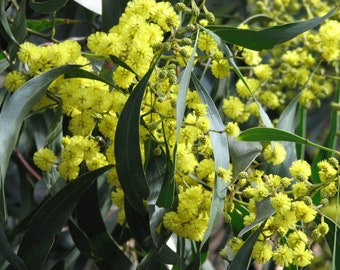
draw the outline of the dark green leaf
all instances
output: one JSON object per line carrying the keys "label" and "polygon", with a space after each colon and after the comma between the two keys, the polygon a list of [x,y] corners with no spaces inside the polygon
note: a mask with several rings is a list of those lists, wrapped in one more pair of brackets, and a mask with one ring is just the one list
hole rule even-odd
{"label": "dark green leaf", "polygon": [[117,172],[121,186],[127,199],[136,210],[142,215],[145,213],[145,208],[143,203],[143,199],[147,199],[149,192],[148,186],[144,171],[140,149],[140,138],[139,134],[140,116],[141,103],[150,77],[155,65],[153,66],[136,86],[132,93],[125,104],[118,121],[115,138],[115,152]]}
{"label": "dark green leaf", "polygon": [[42,269],[53,243],[55,238],[60,232],[62,228],[66,223],[76,206],[82,195],[96,179],[100,175],[109,170],[113,166],[107,166],[85,174],[84,174],[77,179],[71,182],[44,203],[39,209],[33,217],[24,236],[19,249],[18,254],[25,262],[29,269]]}
{"label": "dark green leaf", "polygon": [[126,256],[108,233],[107,231],[101,215],[98,199],[97,183],[93,182],[88,190],[84,194],[79,202],[77,209],[77,217],[79,226],[87,236],[90,241],[91,250],[93,254],[95,262],[100,269],[131,269],[132,265],[131,261]]}
{"label": "dark green leaf", "polygon": [[49,14],[59,10],[60,9],[66,5],[69,0],[60,0],[56,1],[54,0],[38,1],[34,0],[30,0],[29,3],[32,9],[39,13],[44,14]]}
{"label": "dark green leaf", "polygon": [[113,55],[110,55],[110,57],[111,61],[119,66],[120,66],[133,73],[136,74],[134,70],[122,60],[119,58]]}
{"label": "dark green leaf", "polygon": [[83,69],[75,69],[65,74],[65,78],[82,78],[94,80],[100,81],[113,87],[114,87],[113,83],[101,77],[94,73],[87,71]]}
{"label": "dark green leaf", "polygon": [[17,46],[18,44],[18,42],[14,36],[11,29],[9,24],[7,18],[6,10],[5,9],[6,1],[0,1],[0,30],[1,36],[3,36],[7,42],[16,44]]}
{"label": "dark green leaf", "polygon": [[18,138],[20,129],[23,122],[33,107],[45,93],[46,89],[51,82],[59,76],[80,66],[76,65],[65,65],[48,71],[40,75],[35,77],[27,82],[22,86],[12,95],[7,97],[3,105],[0,115],[0,145],[6,145],[6,147],[0,147],[0,179],[1,177],[0,186],[0,212],[6,221],[7,212],[5,206],[4,187],[3,183],[5,178],[6,173],[10,156]]}
{"label": "dark green leaf", "polygon": [[86,234],[85,233],[78,225],[75,220],[71,217],[68,222],[68,224],[72,238],[76,246],[83,255],[92,256],[90,241]]}
{"label": "dark green leaf", "polygon": [[135,210],[127,199],[124,200],[124,206],[127,222],[129,226],[129,229],[139,245],[147,252],[153,253],[149,255],[147,261],[142,263],[145,265],[153,258],[161,262],[168,264],[176,264],[179,262],[179,258],[177,254],[169,248],[166,244],[167,239],[170,237],[170,233],[168,231],[162,232],[159,238],[158,245],[159,246],[155,246],[151,236],[147,214],[141,215]]}
{"label": "dark green leaf", "polygon": [[34,31],[39,32],[52,28],[54,26],[66,24],[70,24],[70,20],[69,19],[61,18],[54,18],[53,22],[51,19],[44,18],[44,19],[35,20],[33,19],[28,19],[26,20],[27,28]]}
{"label": "dark green leaf", "polygon": [[16,14],[13,22],[11,26],[11,27],[13,34],[18,42],[20,43],[24,42],[27,33],[26,20],[26,0],[25,0],[21,2],[20,7]]}
{"label": "dark green leaf", "polygon": [[213,31],[225,41],[234,44],[254,50],[272,49],[276,45],[290,40],[296,36],[319,25],[328,18],[334,14],[337,8],[332,9],[332,10],[322,17],[318,17],[308,20],[285,24],[267,28],[260,30],[245,29],[241,29],[236,27],[226,26],[217,26],[215,25],[207,26],[207,28]]}
{"label": "dark green leaf", "polygon": [[128,0],[118,0],[114,1],[108,0],[101,0],[102,2],[102,17],[103,31],[107,32],[112,26],[117,25],[122,14],[123,13],[128,2]]}
{"label": "dark green leaf", "polygon": [[[216,224],[221,215],[223,208],[227,190],[227,184],[216,174],[214,185],[213,194],[209,220],[208,227],[206,231],[202,241],[201,248],[209,238],[213,228]],[[224,125],[217,109],[214,103],[206,89],[203,86],[193,72],[191,77],[195,87],[200,96],[202,102],[208,106],[208,111],[207,116],[209,120],[210,124],[210,128],[213,130],[224,130]],[[227,138],[225,133],[210,132],[210,137],[214,154],[215,168],[216,173],[219,168],[229,169],[229,154],[228,143]]]}
{"label": "dark green leaf", "polygon": [[5,223],[2,216],[0,214],[0,256],[2,257],[12,265],[15,269],[24,270],[28,269],[24,262],[20,257],[15,254],[10,245],[8,241],[7,237],[5,233]]}
{"label": "dark green leaf", "polygon": [[235,256],[232,261],[229,267],[228,266],[228,270],[237,270],[244,269],[244,270],[248,269],[248,267],[250,263],[252,250],[266,222],[262,222],[264,223],[255,231],[254,231],[244,243]]}

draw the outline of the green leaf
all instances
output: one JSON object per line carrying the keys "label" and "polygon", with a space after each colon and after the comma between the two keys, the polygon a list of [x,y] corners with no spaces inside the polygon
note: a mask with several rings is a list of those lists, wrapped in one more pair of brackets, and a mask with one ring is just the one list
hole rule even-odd
{"label": "green leaf", "polygon": [[279,141],[287,141],[292,142],[309,145],[314,147],[328,151],[340,155],[340,152],[337,151],[312,142],[299,136],[292,133],[288,132],[275,128],[255,127],[256,128],[251,128],[241,133],[237,138],[242,141],[258,141],[262,142]]}
{"label": "green leaf", "polygon": [[115,85],[113,83],[94,73],[87,71],[83,69],[75,69],[65,74],[65,78],[82,78],[94,80],[100,81],[113,87],[115,87]]}
{"label": "green leaf", "polygon": [[27,33],[26,20],[26,0],[22,1],[19,9],[16,14],[13,22],[11,26],[11,27],[13,34],[18,42],[20,43],[24,42]]}
{"label": "green leaf", "polygon": [[340,232],[339,234],[340,227],[330,218],[326,216],[324,216],[324,221],[328,224],[329,228],[329,232],[327,233],[325,237],[331,251],[333,253],[334,248],[334,244],[336,248],[336,253],[331,255],[333,256],[333,260],[335,263],[336,264],[332,266],[336,269],[340,269]]}
{"label": "green leaf", "polygon": [[266,220],[275,213],[275,209],[272,206],[269,198],[266,198],[256,203],[256,217],[254,221],[250,224],[245,227],[239,232],[238,236],[241,237],[247,232],[249,231],[261,223]]}
{"label": "green leaf", "polygon": [[203,29],[210,35],[214,38],[223,52],[223,53],[229,57],[229,61],[234,71],[240,80],[241,80],[248,90],[257,104],[259,108],[260,116],[263,123],[266,127],[271,127],[273,126],[268,115],[266,113],[259,102],[258,101],[255,96],[252,92],[245,79],[233,58],[234,56],[230,49],[229,48],[223,41],[220,37],[208,29],[204,28]]}
{"label": "green leaf", "polygon": [[249,142],[239,141],[232,137],[228,137],[229,150],[230,152],[231,159],[233,166],[233,177],[237,177],[240,172],[245,171],[260,153],[262,149],[262,145],[258,142]]}
{"label": "green leaf", "polygon": [[265,222],[263,222],[263,223],[257,230],[252,233],[244,243],[235,256],[232,261],[229,267],[228,266],[228,270],[248,269],[250,263],[252,250],[265,224]]}
{"label": "green leaf", "polygon": [[98,200],[98,196],[97,183],[93,181],[91,185],[81,198],[77,208],[77,218],[79,226],[86,234],[90,242],[90,246],[97,266],[101,269],[132,269],[132,263],[130,261],[108,233],[107,231],[100,212],[100,208]]}
{"label": "green leaf", "polygon": [[0,186],[0,212],[4,220],[6,220],[7,215],[4,192],[4,181],[10,156],[18,138],[20,129],[24,120],[28,115],[30,111],[45,93],[46,89],[51,82],[59,76],[80,66],[77,65],[65,65],[48,71],[40,75],[35,77],[27,82],[22,86],[12,95],[7,96],[2,108],[0,115],[0,145],[7,147],[0,147],[0,179],[1,177]]}
{"label": "green leaf", "polygon": [[[221,215],[223,208],[227,190],[227,184],[216,174],[214,185],[210,215],[208,226],[207,231],[206,229],[201,245],[201,248],[209,238],[213,228],[215,226]],[[217,172],[219,168],[229,169],[229,153],[227,137],[225,133],[210,132],[210,137],[212,145],[215,164],[215,171]],[[218,111],[214,103],[206,89],[203,86],[193,72],[191,77],[194,85],[203,103],[208,105],[208,111],[207,116],[209,120],[210,124],[210,128],[213,130],[224,130],[224,125]]]}
{"label": "green leaf", "polygon": [[29,3],[32,9],[39,13],[44,14],[49,14],[57,11],[65,6],[69,0],[60,0],[56,1],[54,0],[38,1],[34,0],[30,0]]}
{"label": "green leaf", "polygon": [[18,44],[18,42],[14,36],[11,29],[9,24],[7,18],[6,10],[5,9],[6,1],[0,1],[0,32],[7,42],[16,44],[17,46]]}
{"label": "green leaf", "polygon": [[47,18],[44,18],[40,19],[28,19],[26,20],[27,28],[34,31],[39,32],[41,32],[45,30],[50,29],[54,26],[68,24],[73,21],[67,18],[55,18],[52,20]]}
{"label": "green leaf", "polygon": [[135,71],[128,65],[122,60],[120,58],[113,55],[110,55],[110,57],[111,61],[119,66],[120,66],[133,73],[137,75]]}
{"label": "green leaf", "polygon": [[78,178],[68,184],[44,203],[34,215],[24,236],[19,249],[18,254],[26,263],[29,269],[42,269],[53,243],[55,238],[60,232],[62,228],[66,223],[81,197],[95,180],[99,176],[113,167],[111,166],[107,166],[87,173],[82,175]]}
{"label": "green leaf", "polygon": [[234,44],[257,51],[265,49],[271,49],[276,45],[290,40],[296,36],[319,25],[328,18],[334,14],[337,8],[332,9],[332,10],[322,17],[318,17],[308,20],[285,24],[271,27],[260,30],[246,29],[240,29],[236,27],[226,26],[217,26],[215,25],[207,26],[207,28],[213,31],[225,41]]}
{"label": "green leaf", "polygon": [[118,24],[119,20],[119,19],[124,11],[126,6],[127,6],[128,0],[118,0],[114,1],[108,0],[101,0],[102,2],[102,13],[103,31],[107,32],[111,27]]}
{"label": "green leaf", "polygon": [[20,257],[15,254],[11,247],[11,246],[8,241],[5,231],[5,223],[2,216],[0,214],[0,244],[1,242],[0,249],[0,256],[2,257],[12,265],[15,269],[24,270],[28,269],[24,262]]}
{"label": "green leaf", "polygon": [[139,134],[140,118],[140,112],[142,100],[150,77],[157,62],[156,60],[153,65],[137,85],[129,97],[120,115],[117,126],[115,138],[115,147],[116,166],[117,172],[121,186],[127,199],[131,204],[142,216],[145,211],[143,200],[148,198],[149,190],[144,170],[140,149],[140,138]]}

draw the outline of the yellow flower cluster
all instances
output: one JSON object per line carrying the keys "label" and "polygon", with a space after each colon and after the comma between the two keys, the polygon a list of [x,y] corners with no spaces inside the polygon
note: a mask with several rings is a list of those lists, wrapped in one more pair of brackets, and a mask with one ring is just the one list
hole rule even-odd
{"label": "yellow flower cluster", "polygon": [[[241,173],[229,190],[226,200],[230,200],[229,197],[240,196],[248,199],[247,207],[249,214],[243,217],[244,225],[248,225],[254,222],[257,215],[257,204],[260,202],[265,205],[272,207],[274,214],[269,217],[264,226],[263,230],[253,248],[251,256],[258,263],[265,263],[272,259],[278,265],[285,267],[291,265],[295,265],[299,267],[304,267],[310,264],[314,256],[311,250],[311,244],[327,234],[329,227],[321,217],[321,224],[316,224],[315,220],[320,207],[324,206],[323,202],[335,196],[338,190],[339,164],[335,158],[328,158],[330,159],[320,161],[317,165],[322,185],[314,185],[310,182],[311,172],[311,165],[304,160],[293,161],[289,169],[292,178],[282,177],[278,175],[266,175],[264,171],[258,170],[254,170],[249,173]],[[234,256],[242,246],[243,242],[241,238],[235,237],[228,241],[227,249],[222,252],[222,255],[231,250]],[[320,205],[314,205],[310,196],[314,196],[319,190],[322,198]],[[229,208],[232,210],[224,209],[229,213],[233,212],[235,208]]]}

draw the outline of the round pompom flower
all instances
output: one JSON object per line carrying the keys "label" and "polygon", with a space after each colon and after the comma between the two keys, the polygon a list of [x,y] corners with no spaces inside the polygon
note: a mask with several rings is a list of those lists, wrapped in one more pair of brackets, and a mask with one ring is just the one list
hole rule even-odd
{"label": "round pompom flower", "polygon": [[46,148],[43,148],[39,150],[33,155],[33,160],[36,166],[42,170],[43,171],[50,171],[52,167],[52,165],[56,162],[56,158],[57,158],[54,153],[50,149]]}

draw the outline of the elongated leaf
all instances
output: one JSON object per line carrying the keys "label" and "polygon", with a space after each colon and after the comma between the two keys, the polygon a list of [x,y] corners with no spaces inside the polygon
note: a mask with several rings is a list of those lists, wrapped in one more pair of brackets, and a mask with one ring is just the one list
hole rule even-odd
{"label": "elongated leaf", "polygon": [[254,221],[250,224],[245,227],[239,232],[238,236],[241,237],[247,232],[254,228],[255,227],[259,224],[266,220],[275,213],[275,209],[272,206],[269,198],[266,198],[261,201],[256,203],[256,217]]}
{"label": "elongated leaf", "polygon": [[266,127],[271,127],[273,126],[268,115],[266,113],[259,102],[258,101],[255,96],[252,92],[245,79],[237,65],[233,58],[234,56],[230,49],[229,48],[223,41],[220,37],[208,29],[204,28],[203,29],[208,32],[207,33],[213,37],[223,52],[223,53],[229,57],[229,61],[234,71],[238,77],[243,83],[245,85],[249,92],[252,96],[257,104],[259,108],[260,116],[261,120]]}
{"label": "elongated leaf", "polygon": [[0,1],[0,31],[1,35],[5,38],[7,42],[16,44],[17,46],[18,44],[18,42],[14,36],[11,29],[9,24],[7,18],[6,10],[5,9],[6,1]]}
{"label": "elongated leaf", "polygon": [[31,30],[33,30],[39,32],[52,28],[54,26],[68,24],[73,21],[72,20],[64,18],[54,18],[53,22],[52,20],[47,18],[42,18],[44,19],[35,20],[37,19],[28,19],[26,20],[27,28]]}
{"label": "elongated leaf", "polygon": [[122,60],[120,58],[113,55],[110,55],[110,57],[111,61],[119,66],[120,66],[135,74],[137,73],[128,65]]}
{"label": "elongated leaf", "polygon": [[19,249],[18,254],[25,262],[29,269],[42,269],[45,261],[51,248],[55,238],[66,223],[69,217],[75,208],[82,195],[96,179],[100,175],[109,170],[113,166],[107,166],[85,174],[68,184],[52,197],[43,204],[33,217],[25,234]]}
{"label": "elongated leaf", "polygon": [[237,137],[238,140],[245,141],[257,141],[261,142],[280,141],[287,141],[299,143],[303,144],[307,144],[307,140],[301,137],[289,132],[284,131],[279,129],[274,128],[258,127],[254,127],[256,128],[251,128],[244,131]]}
{"label": "elongated leaf", "polygon": [[228,266],[228,270],[233,270],[248,269],[249,263],[250,263],[252,250],[265,224],[265,222],[263,222],[263,223],[256,231],[252,233],[239,250],[232,261],[229,267]]}
{"label": "elongated leaf", "polygon": [[285,24],[267,28],[260,30],[244,29],[240,29],[235,27],[225,26],[216,26],[212,25],[206,27],[213,31],[225,41],[234,44],[254,50],[272,49],[276,45],[290,40],[296,36],[319,25],[328,18],[334,14],[337,8],[332,9],[332,10],[322,17],[318,17],[308,20]]}
{"label": "elongated leaf", "polygon": [[132,263],[126,256],[108,233],[107,231],[100,212],[100,208],[98,198],[97,183],[93,182],[90,187],[84,194],[79,202],[77,209],[77,215],[79,227],[86,233],[90,242],[90,246],[96,263],[100,269],[132,269]]}
{"label": "elongated leaf", "polygon": [[122,14],[123,13],[128,2],[128,0],[120,0],[114,1],[106,0],[102,0],[102,9],[103,25],[103,29],[104,31],[108,31],[113,25],[117,25]]}
{"label": "elongated leaf", "polygon": [[[24,42],[27,33],[26,20],[26,0],[25,0],[21,2],[19,10],[17,11],[13,22],[11,26],[11,29],[18,43],[20,43]],[[19,48],[19,47],[15,45],[11,47],[10,51],[10,55],[11,59],[14,59]]]}
{"label": "elongated leaf", "polygon": [[[149,227],[149,222],[146,214],[140,215],[125,197],[124,203],[124,207],[127,221],[129,225],[129,229],[139,245],[147,252],[151,252],[152,254],[148,255],[154,257],[154,259],[160,262],[168,264],[176,264],[180,261],[178,255],[166,245],[167,238],[171,235],[167,232],[161,234],[159,242],[157,248],[154,244]],[[150,258],[146,261],[149,262]],[[142,263],[146,265],[146,262]]]}
{"label": "elongated leaf", "polygon": [[340,228],[333,220],[326,216],[323,217],[325,217],[324,221],[328,224],[329,228],[329,232],[328,232],[325,237],[331,251],[333,254],[334,246],[335,245],[336,247],[336,253],[332,255],[335,262],[335,269],[340,269],[340,234],[339,232]]}
{"label": "elongated leaf", "polygon": [[69,0],[57,0],[59,1],[52,0],[38,1],[34,0],[30,0],[29,5],[30,3],[31,8],[37,12],[43,14],[49,14],[59,10],[60,9],[66,5]]}
{"label": "elongated leaf", "polygon": [[15,269],[24,270],[28,269],[24,262],[20,257],[15,254],[10,245],[6,236],[5,229],[4,231],[5,225],[5,223],[1,215],[0,217],[0,256],[2,257],[12,265]]}
{"label": "elongated leaf", "polygon": [[[201,248],[209,238],[213,228],[216,224],[222,212],[224,204],[224,199],[226,195],[227,189],[227,184],[216,174],[214,185],[213,194],[209,220],[208,227],[206,231],[202,241]],[[229,153],[227,137],[225,133],[210,132],[210,137],[214,154],[215,168],[216,173],[219,168],[229,169]],[[210,122],[210,128],[213,130],[224,130],[224,125],[217,109],[214,103],[206,89],[203,86],[193,72],[191,76],[195,87],[200,96],[203,103],[207,104],[208,108],[207,116]]]}
{"label": "elongated leaf", "polygon": [[75,69],[65,74],[65,78],[83,78],[95,80],[100,81],[114,87],[114,84],[111,82],[94,73],[87,71],[83,69]]}
{"label": "elongated leaf", "polygon": [[137,85],[128,99],[121,113],[117,126],[115,138],[115,152],[117,172],[121,186],[127,199],[136,210],[142,215],[145,213],[145,208],[142,200],[147,198],[149,194],[149,190],[143,166],[140,148],[140,138],[139,134],[140,116],[141,103],[150,77],[157,61],[156,60],[151,68]]}
{"label": "elongated leaf", "polygon": [[58,67],[40,75],[28,81],[15,92],[12,96],[8,96],[5,101],[0,115],[0,145],[7,147],[0,147],[0,179],[1,177],[0,186],[0,212],[5,221],[6,219],[7,213],[5,205],[4,186],[3,185],[7,169],[10,156],[18,138],[20,129],[23,122],[33,107],[40,99],[44,94],[46,89],[51,82],[59,76],[80,66],[76,65],[66,65],[64,66]]}
{"label": "elongated leaf", "polygon": [[197,31],[196,40],[195,39],[195,44],[190,57],[181,78],[180,84],[178,92],[178,96],[176,106],[176,128],[177,126],[176,135],[176,142],[178,142],[179,141],[180,131],[182,124],[186,107],[186,97],[189,86],[191,74],[192,70],[194,66],[194,58],[196,53],[197,47],[198,37],[199,31]]}

